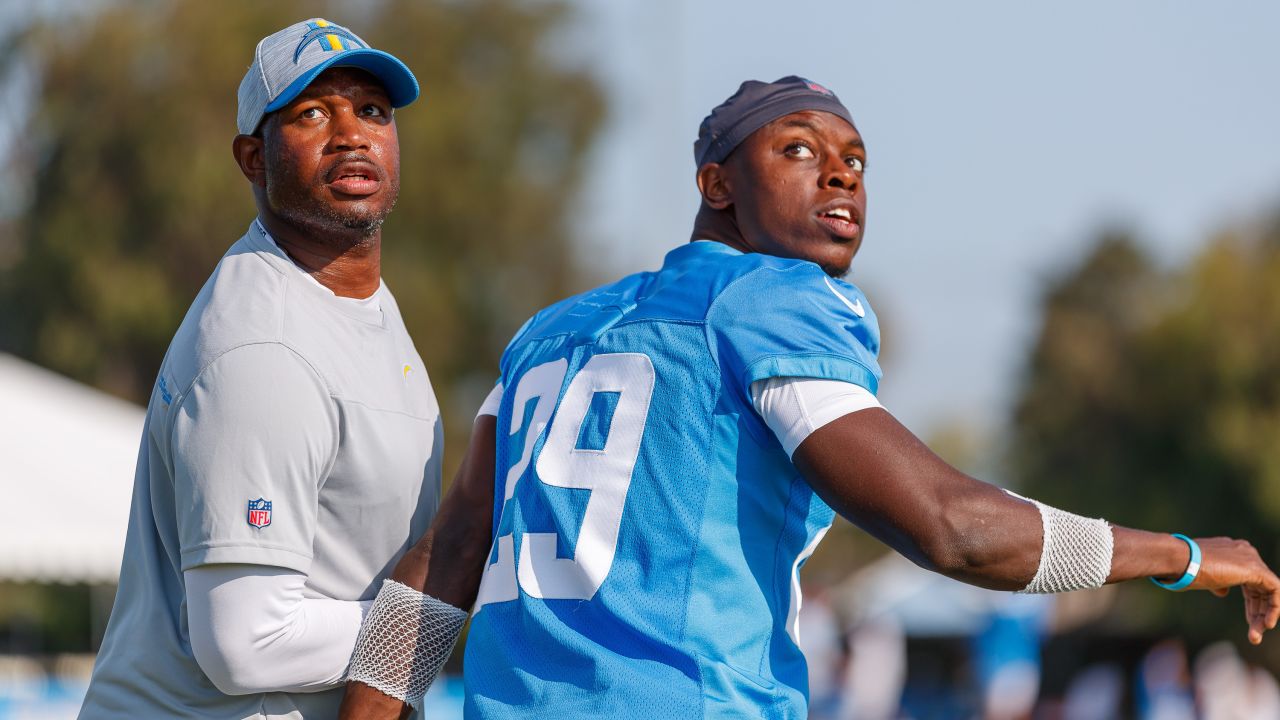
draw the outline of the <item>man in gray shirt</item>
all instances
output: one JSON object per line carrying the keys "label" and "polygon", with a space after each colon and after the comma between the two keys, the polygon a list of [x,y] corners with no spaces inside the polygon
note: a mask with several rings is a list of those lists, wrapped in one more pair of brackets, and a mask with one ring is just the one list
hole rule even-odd
{"label": "man in gray shirt", "polygon": [[82,718],[320,718],[336,716],[351,651],[367,608],[398,557],[427,527],[439,503],[442,434],[438,408],[425,369],[380,274],[381,225],[398,196],[399,152],[393,110],[417,99],[418,83],[405,65],[334,23],[312,18],[262,39],[240,88],[234,156],[252,188],[259,216],[224,256],[191,307],[168,350],[151,397],[141,446],[118,596],[81,714]]}

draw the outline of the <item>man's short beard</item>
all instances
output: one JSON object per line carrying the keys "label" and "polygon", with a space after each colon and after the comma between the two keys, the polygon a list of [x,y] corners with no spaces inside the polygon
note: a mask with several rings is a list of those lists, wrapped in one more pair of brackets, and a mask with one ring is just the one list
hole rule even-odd
{"label": "man's short beard", "polygon": [[362,239],[370,238],[378,233],[394,205],[394,200],[380,212],[372,213],[355,212],[349,213],[342,213],[332,206],[321,202],[299,202],[287,194],[273,193],[273,184],[268,180],[267,191],[267,198],[269,206],[276,215],[295,227],[304,228],[323,234],[336,233],[345,236],[351,231],[357,231]]}
{"label": "man's short beard", "polygon": [[265,193],[268,206],[276,216],[293,226],[314,233],[316,240],[323,240],[330,236],[349,238],[352,230],[358,232],[360,241],[366,241],[378,233],[398,198],[398,178],[393,174],[384,181],[383,193],[390,196],[391,202],[374,212],[353,211],[344,213],[337,208],[310,195],[298,186],[279,182],[279,178],[299,178],[300,174],[282,154],[272,152],[268,143]]}

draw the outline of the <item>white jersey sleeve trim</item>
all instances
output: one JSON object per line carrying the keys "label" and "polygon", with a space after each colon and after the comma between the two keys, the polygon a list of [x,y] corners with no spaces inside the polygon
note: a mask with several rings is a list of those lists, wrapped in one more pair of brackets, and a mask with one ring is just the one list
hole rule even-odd
{"label": "white jersey sleeve trim", "polygon": [[483,402],[476,416],[487,415],[497,416],[502,399],[503,385],[500,383],[495,385]]}
{"label": "white jersey sleeve trim", "polygon": [[778,439],[789,456],[814,431],[847,414],[871,408],[883,408],[871,392],[859,385],[843,381],[798,377],[774,377],[753,382],[751,386],[752,401],[755,408]]}
{"label": "white jersey sleeve trim", "polygon": [[217,564],[197,567],[184,572],[191,650],[199,666],[218,690],[231,696],[271,692],[313,692],[333,688],[343,682],[364,615],[369,611],[372,601],[346,601],[305,596],[306,576],[282,568],[242,564]]}

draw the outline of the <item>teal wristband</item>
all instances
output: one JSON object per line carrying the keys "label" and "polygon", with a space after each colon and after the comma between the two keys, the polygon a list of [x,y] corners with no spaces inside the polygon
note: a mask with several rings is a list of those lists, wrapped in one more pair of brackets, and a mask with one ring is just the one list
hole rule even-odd
{"label": "teal wristband", "polygon": [[1172,536],[1186,543],[1190,550],[1190,560],[1184,574],[1177,581],[1170,583],[1163,583],[1153,577],[1149,578],[1156,586],[1172,591],[1180,591],[1189,586],[1196,578],[1200,569],[1202,557],[1201,549],[1195,541],[1185,535],[1176,533]]}

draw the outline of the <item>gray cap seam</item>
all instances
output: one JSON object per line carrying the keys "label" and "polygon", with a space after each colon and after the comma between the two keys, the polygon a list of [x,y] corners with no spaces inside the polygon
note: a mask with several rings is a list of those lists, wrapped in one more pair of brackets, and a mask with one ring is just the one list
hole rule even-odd
{"label": "gray cap seam", "polygon": [[255,57],[261,78],[262,76],[263,85],[267,92],[267,98],[273,97],[273,92],[265,72],[265,68],[262,56],[262,46],[267,38],[262,38],[255,48]]}

